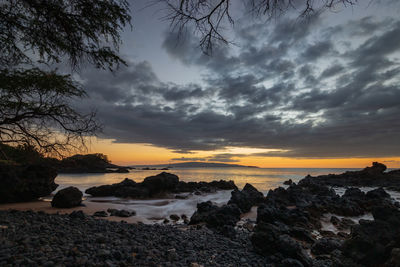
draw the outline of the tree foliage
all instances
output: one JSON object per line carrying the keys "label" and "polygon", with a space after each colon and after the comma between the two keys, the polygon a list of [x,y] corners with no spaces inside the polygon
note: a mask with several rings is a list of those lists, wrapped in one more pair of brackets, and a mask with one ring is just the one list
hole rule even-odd
{"label": "tree foliage", "polygon": [[36,148],[42,152],[59,154],[72,148],[81,149],[85,144],[85,137],[95,134],[101,127],[94,119],[94,113],[82,114],[73,108],[72,102],[86,96],[84,90],[68,75],[59,74],[56,70],[50,70],[53,63],[68,64],[74,70],[78,69],[83,63],[88,63],[96,67],[111,70],[121,64],[125,64],[124,60],[118,56],[118,47],[120,43],[120,33],[126,25],[130,25],[130,15],[128,3],[124,0],[9,0],[0,2],[0,142],[15,145],[24,145]]}
{"label": "tree foliage", "polygon": [[167,12],[166,19],[170,21],[172,27],[180,33],[189,26],[193,26],[200,35],[200,47],[206,53],[211,53],[214,42],[229,43],[223,33],[224,26],[234,24],[235,20],[231,14],[231,9],[234,4],[242,4],[244,9],[249,16],[266,16],[269,18],[278,16],[290,10],[294,10],[298,12],[300,16],[307,16],[313,13],[321,11],[325,9],[335,9],[339,6],[352,6],[356,4],[358,0],[247,0],[243,1],[227,0],[159,0],[159,2],[165,3],[167,7]]}
{"label": "tree foliage", "polygon": [[68,75],[59,75],[54,72],[45,72],[36,68],[26,70],[0,70],[0,106],[2,107],[0,111],[0,134],[3,143],[20,144],[29,144],[39,148],[42,152],[55,152],[78,146],[84,143],[84,139],[86,135],[95,134],[99,127],[94,119],[94,113],[87,114],[83,115],[73,109],[69,103],[74,98],[80,98],[86,94]]}
{"label": "tree foliage", "polygon": [[34,57],[41,62],[52,63],[68,60],[72,67],[77,67],[80,63],[88,62],[102,68],[111,68],[116,64],[125,62],[116,54],[120,40],[120,32],[130,21],[129,7],[127,1],[123,0],[8,0],[0,2],[0,66],[13,66],[23,63],[32,63]]}

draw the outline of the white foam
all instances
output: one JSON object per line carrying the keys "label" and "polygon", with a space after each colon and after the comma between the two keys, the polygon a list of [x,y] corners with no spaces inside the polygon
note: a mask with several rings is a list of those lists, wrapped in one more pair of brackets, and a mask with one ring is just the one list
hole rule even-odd
{"label": "white foam", "polygon": [[211,193],[202,195],[189,194],[187,199],[176,199],[172,198],[143,200],[127,199],[112,197],[87,197],[87,201],[98,202],[103,202],[114,205],[119,209],[133,210],[136,211],[136,216],[140,218],[145,223],[157,223],[161,222],[166,218],[173,214],[180,216],[184,214],[189,218],[196,210],[197,204],[201,202],[210,201],[219,206],[227,203],[231,196],[231,190],[222,190],[215,193]]}

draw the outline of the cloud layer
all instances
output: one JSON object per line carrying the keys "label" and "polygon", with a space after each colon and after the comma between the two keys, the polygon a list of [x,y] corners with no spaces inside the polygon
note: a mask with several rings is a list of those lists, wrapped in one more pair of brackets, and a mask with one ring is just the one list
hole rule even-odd
{"label": "cloud layer", "polygon": [[[104,136],[125,143],[147,143],[184,153],[200,150],[208,151],[230,147],[249,147],[281,150],[256,155],[286,157],[315,158],[400,156],[400,21],[393,18],[364,17],[331,27],[321,16],[314,16],[306,23],[290,18],[272,24],[258,23],[249,23],[235,30],[234,35],[239,46],[233,48],[224,46],[216,47],[212,58],[202,54],[198,50],[196,37],[191,35],[185,36],[185,42],[177,42],[176,34],[170,33],[165,36],[163,47],[171,56],[186,65],[197,65],[207,72],[200,84],[177,84],[160,81],[149,62],[133,62],[112,74],[92,69],[83,70],[84,85],[90,96],[85,106],[96,106],[100,120],[105,124]],[[213,158],[202,159],[194,157],[176,158],[180,160],[188,159],[227,162],[235,162],[240,155],[221,154]]]}

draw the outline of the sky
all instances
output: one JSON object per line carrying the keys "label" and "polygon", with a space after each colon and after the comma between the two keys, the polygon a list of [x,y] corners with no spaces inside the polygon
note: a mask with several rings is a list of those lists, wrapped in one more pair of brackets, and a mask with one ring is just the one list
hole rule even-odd
{"label": "sky", "polygon": [[400,167],[400,36],[399,1],[377,1],[364,1],[352,7],[339,6],[333,10],[313,14],[306,19],[298,17],[298,12],[293,11],[272,20],[250,17],[239,4],[234,5],[235,25],[223,32],[233,44],[215,44],[212,55],[205,55],[199,47],[199,36],[189,27],[181,37],[170,28],[161,5],[148,5],[149,1],[131,1],[133,29],[125,28],[119,53],[129,63],[112,73],[87,66],[74,76],[83,84],[90,97],[76,104],[79,109],[96,109],[99,121],[104,125],[104,131],[90,141],[89,152],[106,153],[115,164],[164,164],[190,161],[231,163],[267,167],[365,167],[373,161],[380,161],[393,168]]}

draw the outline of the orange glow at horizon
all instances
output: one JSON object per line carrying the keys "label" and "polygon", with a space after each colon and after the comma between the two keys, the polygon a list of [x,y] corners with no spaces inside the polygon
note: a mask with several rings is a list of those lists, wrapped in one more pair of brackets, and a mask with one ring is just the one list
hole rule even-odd
{"label": "orange glow at horizon", "polygon": [[260,149],[246,148],[231,148],[227,150],[213,151],[198,151],[194,154],[183,154],[175,153],[168,149],[145,144],[136,144],[114,143],[108,139],[99,139],[93,138],[90,144],[88,153],[104,153],[113,163],[121,165],[148,165],[165,164],[183,162],[178,160],[170,160],[173,158],[179,158],[183,157],[190,158],[202,158],[223,153],[244,154],[248,154],[250,156],[240,157],[232,157],[239,162],[225,162],[228,163],[255,166],[267,168],[363,168],[371,165],[372,162],[377,161],[383,163],[389,168],[400,168],[400,157],[370,158],[323,158],[319,159],[309,158],[269,157],[263,157],[251,155],[250,154],[259,152]]}

